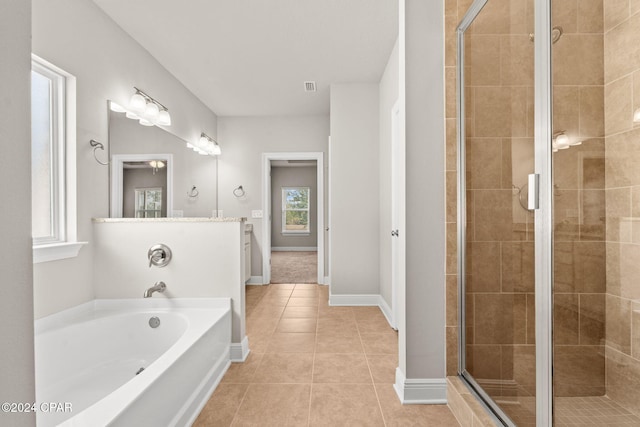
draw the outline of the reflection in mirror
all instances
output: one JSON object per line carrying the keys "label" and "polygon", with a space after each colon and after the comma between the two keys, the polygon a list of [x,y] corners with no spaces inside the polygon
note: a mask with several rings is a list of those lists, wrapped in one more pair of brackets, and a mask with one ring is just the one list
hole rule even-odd
{"label": "reflection in mirror", "polygon": [[173,202],[173,154],[117,154],[112,156],[111,163],[111,218],[156,218],[167,217]]}
{"label": "reflection in mirror", "polygon": [[167,175],[164,161],[158,160],[153,160],[148,162],[125,162],[123,168],[123,217],[148,218],[153,218],[166,217],[166,196],[167,192],[166,185]]}
{"label": "reflection in mirror", "polygon": [[[219,209],[217,205],[217,157],[200,155],[187,147],[187,142],[165,130],[155,126],[150,127],[141,125],[135,120],[127,119],[123,113],[114,112],[108,107],[109,119],[109,147],[111,159],[111,167],[110,216],[147,218],[164,217],[211,217]],[[198,190],[198,197],[189,197],[189,192],[195,186]]]}

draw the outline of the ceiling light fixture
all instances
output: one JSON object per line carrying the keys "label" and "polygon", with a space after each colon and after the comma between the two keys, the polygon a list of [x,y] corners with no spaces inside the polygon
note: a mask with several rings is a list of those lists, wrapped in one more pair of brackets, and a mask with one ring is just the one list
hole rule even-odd
{"label": "ceiling light fixture", "polygon": [[154,176],[158,170],[165,167],[165,163],[163,161],[159,160],[153,160],[149,161],[149,165],[150,165],[153,171]]}
{"label": "ceiling light fixture", "polygon": [[131,96],[127,109],[124,107],[114,102],[110,102],[110,109],[115,112],[126,113],[126,117],[134,120],[138,120],[141,125],[146,126],[171,126],[171,117],[168,111],[168,108],[138,88],[134,87],[136,92]]}
{"label": "ceiling light fixture", "polygon": [[636,109],[633,116],[633,121],[637,123],[640,123],[640,107]]}

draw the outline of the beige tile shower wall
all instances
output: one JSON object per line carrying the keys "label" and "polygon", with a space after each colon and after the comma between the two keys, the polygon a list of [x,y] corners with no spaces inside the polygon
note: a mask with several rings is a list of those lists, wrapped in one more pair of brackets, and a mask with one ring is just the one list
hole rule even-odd
{"label": "beige tile shower wall", "polygon": [[[465,70],[468,78],[465,122],[468,136],[468,231],[471,241],[468,248],[467,282],[470,289],[467,307],[468,362],[476,377],[498,386],[492,393],[510,394],[516,386],[521,393],[533,393],[534,382],[532,377],[535,329],[533,239],[532,216],[520,208],[514,186],[521,187],[526,181],[526,174],[533,171],[533,46],[528,37],[533,28],[532,6],[521,0],[491,0],[467,35],[467,62],[473,66]],[[555,115],[556,130],[565,130],[570,137],[582,139],[583,145],[556,153],[556,254],[556,314],[558,357],[556,389],[562,395],[604,394],[605,243],[604,202],[604,89],[602,0],[566,0],[554,2],[555,24],[563,26],[564,36],[554,47]],[[447,299],[448,375],[456,374],[458,359],[457,343],[456,150],[455,72],[456,60],[455,29],[471,2],[447,0],[445,11],[446,51],[447,189]],[[583,354],[589,363],[578,362]]]}
{"label": "beige tile shower wall", "polygon": [[605,1],[604,16],[604,82],[606,169],[606,304],[606,347],[607,395],[636,414],[640,414],[640,123],[633,123],[633,112],[640,107],[640,2],[636,0]]}
{"label": "beige tile shower wall", "polygon": [[606,255],[605,232],[604,101],[603,0],[554,0],[553,5],[553,25],[562,27],[563,35],[553,46],[553,132],[565,131],[571,142],[582,141],[581,145],[558,151],[554,156],[554,348],[555,352],[554,377],[554,392],[556,396],[599,396],[605,394],[605,372],[604,349],[605,319]]}
{"label": "beige tile shower wall", "polygon": [[456,82],[455,78],[456,70],[456,26],[470,3],[463,0],[445,0],[445,77],[446,81],[445,90],[446,154],[446,228],[447,235],[446,244],[447,249],[446,258],[446,368],[447,376],[456,376],[458,371],[458,315],[457,264],[457,247],[456,243],[457,235],[456,227],[457,215],[456,153]]}

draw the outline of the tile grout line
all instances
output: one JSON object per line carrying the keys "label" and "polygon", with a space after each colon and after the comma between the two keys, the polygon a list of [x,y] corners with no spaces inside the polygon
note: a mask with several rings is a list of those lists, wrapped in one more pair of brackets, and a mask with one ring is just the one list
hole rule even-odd
{"label": "tile grout line", "polygon": [[319,309],[320,305],[320,295],[318,295],[318,303],[316,307],[316,325],[314,339],[314,345],[312,361],[312,365],[310,385],[309,403],[308,410],[308,417],[307,426],[311,426],[311,407],[313,392],[315,365],[316,353],[318,330]]}
{"label": "tile grout line", "polygon": [[376,388],[375,383],[367,355],[367,353],[361,336],[360,327],[358,323],[358,320],[355,315],[355,312],[353,312],[359,339],[362,347],[363,352],[371,380],[371,382],[374,392],[383,423],[384,426],[387,426],[387,424],[382,407],[378,393]]}
{"label": "tile grout line", "polygon": [[235,421],[243,402],[244,402],[245,398],[248,393],[250,386],[251,388],[251,383],[249,383],[243,395],[231,421],[231,424],[229,425],[233,425]]}

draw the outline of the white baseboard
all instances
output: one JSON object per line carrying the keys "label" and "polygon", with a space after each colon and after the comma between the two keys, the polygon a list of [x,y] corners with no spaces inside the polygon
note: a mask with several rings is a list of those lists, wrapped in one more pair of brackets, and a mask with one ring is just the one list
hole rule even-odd
{"label": "white baseboard", "polygon": [[375,306],[379,307],[389,324],[393,329],[397,329],[393,321],[392,310],[381,295],[376,294],[344,295],[336,295],[330,294],[329,299],[329,306]]}
{"label": "white baseboard", "polygon": [[249,285],[263,285],[263,277],[261,276],[251,276],[249,280],[246,284]]}
{"label": "white baseboard", "polygon": [[310,252],[317,252],[317,247],[272,247],[271,250],[272,252],[285,251],[289,252],[293,251]]}
{"label": "white baseboard", "polygon": [[406,379],[400,368],[396,368],[396,380],[394,388],[402,404],[447,404],[447,383],[446,378],[428,379]]}
{"label": "white baseboard", "polygon": [[231,343],[230,350],[230,360],[233,362],[244,362],[248,356],[250,351],[249,348],[248,338],[249,337],[245,336],[241,343]]}
{"label": "white baseboard", "polygon": [[380,294],[379,296],[379,303],[378,305],[389,324],[393,329],[397,330],[397,326],[394,321],[393,316],[392,310],[384,299]]}
{"label": "white baseboard", "polygon": [[344,295],[338,295],[330,294],[329,299],[329,306],[378,306],[380,296],[376,294],[366,294]]}

